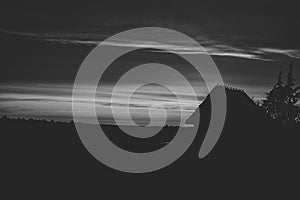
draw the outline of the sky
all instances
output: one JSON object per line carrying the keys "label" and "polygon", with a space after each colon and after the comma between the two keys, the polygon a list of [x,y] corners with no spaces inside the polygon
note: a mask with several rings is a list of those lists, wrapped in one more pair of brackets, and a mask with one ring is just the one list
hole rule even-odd
{"label": "sky", "polygon": [[[296,2],[288,1],[255,0],[251,1],[202,1],[197,1],[95,1],[91,2],[33,1],[15,2],[11,1],[1,4],[0,13],[0,114],[6,114],[17,117],[27,117],[53,119],[67,121],[72,118],[72,89],[77,71],[85,58],[95,46],[110,36],[129,29],[143,27],[160,27],[172,29],[184,33],[200,43],[211,56],[219,70],[225,83],[235,87],[244,89],[249,96],[259,100],[272,88],[281,69],[285,78],[290,63],[294,60],[293,71],[298,84],[300,80],[300,42],[299,33],[300,25],[298,8]],[[181,63],[170,55],[162,52],[151,51],[131,55],[119,60],[110,75],[106,76],[104,85],[97,90],[97,105],[98,113],[105,123],[110,123],[111,115],[111,105],[120,110],[119,115],[122,116],[122,109],[130,107],[132,116],[137,123],[144,123],[149,117],[148,112],[151,107],[152,120],[160,122],[162,114],[161,105],[168,111],[171,117],[175,119],[182,114],[186,120],[208,93],[202,78],[195,75],[185,63]],[[168,74],[144,74],[150,76],[166,79],[169,83],[179,88],[183,106],[179,107],[175,97],[165,88],[156,84],[146,86],[137,91],[129,103],[124,100],[128,97],[128,87],[134,84],[134,76],[127,83],[122,85],[122,92],[117,95],[117,101],[111,104],[108,93],[112,88],[112,82],[121,69],[128,65],[136,65],[148,59],[167,60],[168,65],[176,65],[186,71],[190,79],[199,88],[197,95],[199,102],[192,101],[191,94],[188,94],[180,81]],[[163,46],[179,54],[197,55],[202,51],[185,41],[162,41],[155,43],[148,41],[138,41],[133,39],[116,41],[108,44],[117,48],[137,47],[158,49]],[[76,101],[82,101],[82,115],[89,117],[89,113],[84,113],[84,107],[92,100],[86,99]],[[82,92],[90,89],[83,86]],[[124,124],[128,123],[124,114]]]}

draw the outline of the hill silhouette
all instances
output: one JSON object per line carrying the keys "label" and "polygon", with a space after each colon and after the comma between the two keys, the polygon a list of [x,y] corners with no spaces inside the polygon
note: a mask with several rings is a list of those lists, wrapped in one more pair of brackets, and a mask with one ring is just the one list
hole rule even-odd
{"label": "hill silhouette", "polygon": [[[247,156],[255,157],[254,161],[261,159],[263,163],[265,158],[276,160],[279,155],[280,155],[284,158],[296,156],[299,153],[293,149],[299,146],[300,136],[299,137],[300,130],[300,126],[296,124],[284,125],[273,120],[266,115],[264,110],[253,101],[243,90],[232,89],[226,87],[225,90],[227,98],[227,111],[223,130],[219,141],[215,148],[222,148],[222,152],[219,154],[226,153],[223,151],[228,151],[228,156],[237,157],[240,159],[250,160]],[[200,109],[200,118],[198,136],[202,135],[206,132],[211,116],[211,105],[210,94],[208,96],[196,111]],[[218,86],[211,93],[219,92]],[[194,116],[192,115],[187,121],[191,120]],[[214,150],[217,155],[217,150]],[[202,141],[200,139],[196,141]]]}
{"label": "hill silhouette", "polygon": [[[3,191],[11,197],[24,197],[28,195],[53,197],[84,198],[95,196],[101,198],[144,198],[187,198],[193,196],[208,198],[223,198],[230,197],[235,199],[243,196],[252,197],[279,197],[281,194],[283,198],[294,197],[298,188],[295,182],[299,181],[299,126],[279,124],[267,117],[263,112],[244,91],[226,88],[227,104],[227,113],[223,131],[218,142],[210,154],[202,160],[198,159],[198,152],[203,141],[209,123],[211,112],[211,106],[210,93],[199,107],[200,115],[199,127],[197,135],[193,143],[184,155],[168,167],[155,172],[143,174],[129,174],[116,171],[105,166],[92,157],[87,151],[79,139],[73,122],[68,123],[18,119],[11,119],[4,117],[0,118],[1,136],[1,162]],[[177,127],[164,127],[156,138],[144,142],[127,139],[123,136],[119,137],[122,133],[118,127],[110,125],[102,125],[102,128],[111,134],[110,139],[124,148],[138,152],[144,152],[162,147],[175,137]],[[211,92],[218,92],[218,87]],[[193,114],[187,122],[195,116]]]}

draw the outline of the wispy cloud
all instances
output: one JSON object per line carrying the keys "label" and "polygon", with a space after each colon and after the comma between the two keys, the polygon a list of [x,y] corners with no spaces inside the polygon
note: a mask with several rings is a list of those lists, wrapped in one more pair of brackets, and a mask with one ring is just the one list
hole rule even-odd
{"label": "wispy cloud", "polygon": [[285,49],[269,48],[259,48],[258,47],[257,52],[260,52],[262,54],[278,54],[285,55],[291,58],[300,59],[300,49]]}
{"label": "wispy cloud", "polygon": [[[103,42],[104,45],[119,47],[123,47],[146,48],[158,49],[158,52],[164,53],[159,49],[162,49],[179,54],[207,54],[214,56],[233,57],[237,58],[258,60],[267,61],[274,61],[273,57],[277,54],[287,56],[291,58],[300,59],[300,49],[284,49],[264,47],[237,47],[227,44],[223,44],[219,41],[212,40],[206,37],[197,37],[198,42],[203,45],[204,49],[196,46],[186,41],[171,41],[167,39],[164,41],[140,41],[131,39],[117,40],[112,41],[108,42]],[[0,30],[1,33],[11,34],[26,37],[30,39],[63,44],[83,45],[90,46],[95,46],[106,39],[109,36],[107,35],[95,33],[43,33],[27,32],[23,32],[4,30]]]}

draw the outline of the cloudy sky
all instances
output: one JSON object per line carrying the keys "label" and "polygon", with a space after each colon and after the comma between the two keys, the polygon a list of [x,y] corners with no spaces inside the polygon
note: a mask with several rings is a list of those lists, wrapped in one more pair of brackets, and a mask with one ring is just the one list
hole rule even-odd
{"label": "cloudy sky", "polygon": [[[0,113],[15,116],[70,120],[72,115],[71,104],[72,89],[76,73],[84,59],[93,48],[100,42],[113,35],[132,28],[145,27],[161,27],[173,29],[186,34],[200,43],[212,57],[219,69],[225,83],[245,90],[249,96],[259,99],[264,97],[264,93],[272,87],[277,77],[279,70],[283,68],[285,76],[290,62],[294,60],[294,75],[300,84],[300,39],[299,35],[300,25],[300,14],[295,3],[287,1],[255,0],[249,1],[199,1],[167,1],[161,2],[157,1],[97,1],[91,2],[31,1],[2,3],[0,10],[0,55],[1,60],[0,75]],[[111,105],[107,94],[111,87],[110,82],[115,78],[111,75],[105,78],[105,85],[97,91],[97,104],[100,116],[109,122],[110,114],[110,105],[121,109],[129,106],[132,110],[133,116],[138,120],[143,121],[149,108],[162,104],[166,107],[174,118],[182,112],[186,118],[191,114],[197,105],[182,88],[183,107],[179,109],[173,96],[164,88],[153,85],[148,86],[136,92],[134,99],[130,104],[124,101],[127,94],[125,89],[132,83],[124,84],[123,93],[118,94],[118,101]],[[163,41],[156,43],[145,41],[137,41],[133,40],[116,41],[107,45],[123,48],[129,47],[156,48],[163,46],[179,54],[198,54],[202,51],[183,41]],[[147,55],[159,59],[169,59],[169,65],[180,65],[175,60],[161,52],[151,52],[151,55],[145,54],[130,56],[118,62],[118,69],[113,72],[117,73],[125,65],[136,64],[147,59]],[[189,78],[199,85],[198,98],[200,103],[208,92],[200,77],[194,77],[192,71]],[[166,76],[170,83],[178,87],[182,87],[181,83],[171,76]],[[161,111],[159,107],[154,107],[153,117],[159,122]],[[90,100],[82,100],[83,107]],[[180,68],[189,70],[183,63]],[[153,72],[152,76],[159,76]]]}

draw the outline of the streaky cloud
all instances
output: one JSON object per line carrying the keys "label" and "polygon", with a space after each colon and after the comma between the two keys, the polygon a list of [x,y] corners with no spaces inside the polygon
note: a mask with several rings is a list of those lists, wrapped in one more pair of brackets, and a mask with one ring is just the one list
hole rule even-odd
{"label": "streaky cloud", "polygon": [[198,36],[197,39],[204,47],[205,51],[196,47],[185,41],[174,41],[167,39],[164,41],[157,42],[149,41],[137,41],[133,39],[129,40],[127,39],[110,42],[103,41],[109,36],[104,34],[92,33],[62,33],[58,32],[54,33],[46,33],[24,32],[5,30],[0,30],[3,33],[17,35],[27,37],[30,39],[39,40],[49,42],[53,42],[63,44],[94,46],[98,45],[101,41],[105,45],[119,47],[126,47],[147,48],[158,49],[158,50],[154,52],[161,53],[165,53],[159,50],[162,49],[178,54],[188,54],[192,55],[201,54],[208,54],[212,56],[231,57],[245,59],[267,61],[274,61],[274,57],[279,54],[282,55],[297,59],[300,59],[300,49],[286,49],[263,47],[240,47],[238,48],[234,46],[226,44],[222,44],[221,42],[210,39],[207,37],[202,37]]}

